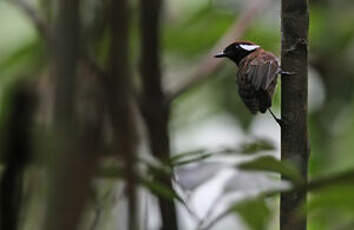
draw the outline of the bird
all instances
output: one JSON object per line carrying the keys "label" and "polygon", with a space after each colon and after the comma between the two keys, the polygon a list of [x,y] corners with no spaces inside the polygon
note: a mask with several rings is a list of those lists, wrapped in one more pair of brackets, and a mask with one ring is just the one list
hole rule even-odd
{"label": "bird", "polygon": [[234,62],[239,68],[236,77],[236,83],[238,87],[238,92],[243,102],[251,113],[255,114],[258,112],[264,113],[268,110],[279,125],[282,126],[282,120],[276,117],[270,108],[272,105],[272,99],[276,88],[278,75],[281,74],[291,74],[280,69],[279,59],[273,53],[266,51],[256,44],[250,41],[239,40],[232,43],[225,48],[221,52],[214,55],[215,58],[227,58]]}

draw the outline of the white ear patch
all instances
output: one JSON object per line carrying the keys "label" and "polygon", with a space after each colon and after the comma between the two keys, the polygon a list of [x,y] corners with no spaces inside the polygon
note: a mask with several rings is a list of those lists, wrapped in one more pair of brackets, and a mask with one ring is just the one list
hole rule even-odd
{"label": "white ear patch", "polygon": [[250,45],[244,44],[240,44],[240,47],[245,50],[250,51],[252,51],[258,48],[260,48],[260,46],[256,45]]}

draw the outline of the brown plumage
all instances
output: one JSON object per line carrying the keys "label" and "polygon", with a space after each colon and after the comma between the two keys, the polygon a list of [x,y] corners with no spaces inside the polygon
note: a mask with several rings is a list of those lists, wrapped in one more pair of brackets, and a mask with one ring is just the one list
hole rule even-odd
{"label": "brown plumage", "polygon": [[248,41],[237,41],[227,47],[219,54],[215,55],[215,57],[226,57],[232,60],[240,67],[236,77],[236,82],[237,82],[239,94],[242,100],[252,114],[256,114],[259,110],[263,114],[272,104],[272,100],[277,82],[277,77],[281,70],[276,56],[269,52],[265,51],[257,45]]}

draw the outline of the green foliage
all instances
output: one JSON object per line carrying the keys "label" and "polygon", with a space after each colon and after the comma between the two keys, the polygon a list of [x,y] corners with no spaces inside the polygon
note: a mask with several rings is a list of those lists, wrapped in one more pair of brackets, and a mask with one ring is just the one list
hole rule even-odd
{"label": "green foliage", "polygon": [[246,201],[236,204],[230,208],[232,211],[240,215],[240,216],[252,230],[266,230],[269,219],[271,212],[269,208],[267,206],[265,201],[256,199],[254,200]]}
{"label": "green foliage", "polygon": [[247,143],[242,144],[240,148],[240,152],[247,154],[252,154],[257,153],[261,151],[271,151],[275,150],[275,148],[274,144],[270,141],[266,139],[257,139],[257,140],[253,142]]}
{"label": "green foliage", "polygon": [[336,184],[313,193],[313,194],[308,205],[309,212],[319,212],[324,210],[333,209],[344,211],[349,211],[354,214],[354,186],[351,182],[351,184]]}
{"label": "green foliage", "polygon": [[302,178],[299,172],[291,165],[285,162],[283,162],[271,156],[262,156],[248,162],[242,163],[236,166],[240,169],[250,171],[263,171],[277,173],[281,174],[281,175],[295,183],[300,183],[302,182]]}
{"label": "green foliage", "polygon": [[211,47],[225,31],[230,25],[234,19],[233,15],[224,13],[216,10],[208,5],[184,20],[175,24],[166,24],[164,28],[163,45],[164,43],[165,50],[180,56],[189,58],[202,53],[207,49]]}
{"label": "green foliage", "polygon": [[170,158],[169,163],[170,165],[175,166],[181,166],[187,164],[189,164],[195,162],[199,162],[212,156],[214,154],[210,153],[206,153],[205,150],[201,150],[201,149],[199,150],[195,150],[190,152],[182,153]]}
{"label": "green foliage", "polygon": [[[314,180],[320,175],[332,175],[338,172],[344,172],[354,168],[354,125],[354,70],[353,66],[354,60],[354,6],[353,1],[320,1],[311,1],[310,52],[310,65],[318,74],[323,83],[326,96],[324,105],[310,115],[310,133],[311,143],[310,178]],[[177,83],[190,71],[194,69],[200,60],[223,35],[243,10],[241,1],[236,1],[238,8],[227,8],[219,7],[226,4],[208,0],[192,1],[171,0],[166,2],[161,33],[163,53],[162,73],[172,77],[167,80],[168,86]],[[0,123],[4,123],[11,101],[7,95],[11,95],[11,85],[20,78],[36,78],[47,74],[50,65],[47,60],[48,48],[37,34],[31,21],[22,12],[7,1],[0,1]],[[203,121],[226,114],[236,127],[240,127],[240,135],[250,136],[254,135],[249,128],[253,125],[254,117],[247,110],[239,98],[235,84],[235,75],[238,68],[227,62],[221,69],[214,73],[210,73],[210,78],[186,93],[172,103],[172,116],[170,128],[172,146],[176,147],[174,132],[193,126],[197,131]],[[218,149],[202,148],[178,154],[163,162],[155,164],[138,160],[139,170],[138,181],[140,186],[146,188],[151,194],[184,203],[180,194],[162,184],[158,179],[165,176],[171,176],[173,167],[189,167],[207,160],[213,161],[218,157],[251,157],[263,151],[273,151],[280,148],[267,139],[256,139],[238,146],[232,145]],[[308,206],[309,216],[309,230],[353,229],[354,196],[352,184],[348,183],[335,185],[311,193]],[[278,9],[271,8],[281,2],[274,2],[273,6],[266,9],[247,29],[242,38],[253,41],[280,56],[281,36],[279,25]],[[246,172],[262,171],[280,174],[297,185],[303,182],[299,172],[291,165],[269,156],[254,156],[254,159],[234,166]],[[232,211],[238,214],[251,229],[266,229],[270,214],[276,211],[270,209],[262,197],[249,201],[245,201],[232,207]],[[102,67],[106,67],[109,49],[110,37],[108,30],[104,27],[102,34],[96,34],[98,38],[89,38],[85,46],[98,61]],[[132,71],[137,75],[139,71],[139,30],[137,1],[132,1],[131,22],[131,39],[129,53],[132,58]],[[33,215],[38,223],[33,228],[24,225],[23,229],[36,229],[41,219],[38,213],[44,213],[45,192],[40,192],[31,202],[35,209],[25,212],[29,217],[26,221],[33,225]],[[109,179],[110,183],[120,182],[125,177],[123,168],[110,166],[98,169],[99,177]],[[280,89],[278,88],[273,103],[274,108],[280,107]],[[103,208],[108,214],[113,207],[111,198]],[[51,15],[54,11],[42,11],[38,8],[40,15]],[[109,195],[114,196],[114,186],[111,184]],[[97,11],[83,12],[87,16]],[[269,13],[276,19],[269,20]],[[176,10],[170,6],[181,6]],[[42,4],[46,4],[50,2],[41,0]],[[273,136],[273,132],[269,132],[269,137]],[[30,179],[27,183],[31,185]]]}
{"label": "green foliage", "polygon": [[169,200],[173,202],[175,200],[179,201],[182,203],[184,203],[183,199],[173,190],[167,187],[167,186],[156,180],[150,180],[142,178],[141,179],[141,184],[145,187],[153,194],[164,198]]}
{"label": "green foliage", "polygon": [[198,149],[182,153],[177,154],[169,158],[168,164],[172,166],[180,166],[192,163],[196,163],[209,158],[218,156],[223,155],[232,155],[236,156],[241,154],[242,155],[251,155],[259,153],[263,151],[274,151],[275,147],[273,143],[267,139],[257,138],[254,140],[243,143],[241,143],[239,147],[226,147],[216,150]]}

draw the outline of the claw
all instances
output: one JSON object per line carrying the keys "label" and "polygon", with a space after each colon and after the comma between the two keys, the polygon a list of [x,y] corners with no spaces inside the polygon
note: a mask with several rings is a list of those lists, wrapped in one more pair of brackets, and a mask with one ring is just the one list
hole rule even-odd
{"label": "claw", "polygon": [[287,76],[295,75],[297,73],[295,72],[291,72],[283,71],[281,70],[280,74]]}
{"label": "claw", "polygon": [[270,108],[268,108],[268,110],[272,116],[279,125],[281,127],[285,126],[284,125],[284,121],[283,120],[276,117]]}
{"label": "claw", "polygon": [[297,73],[295,72],[289,72],[282,70],[279,66],[277,73],[278,74],[289,76],[294,75]]}

